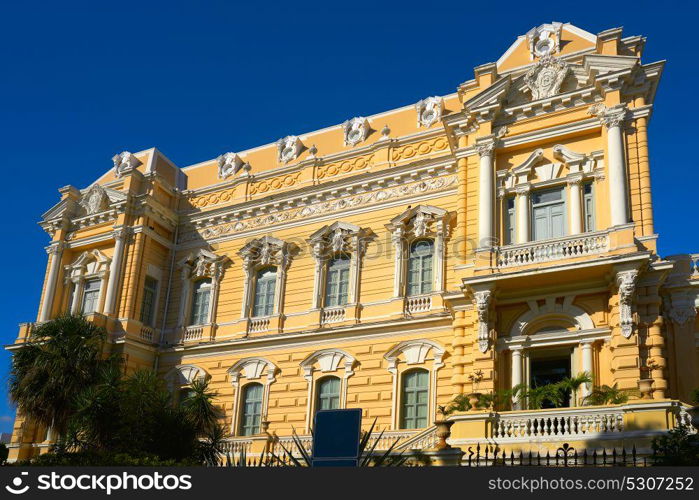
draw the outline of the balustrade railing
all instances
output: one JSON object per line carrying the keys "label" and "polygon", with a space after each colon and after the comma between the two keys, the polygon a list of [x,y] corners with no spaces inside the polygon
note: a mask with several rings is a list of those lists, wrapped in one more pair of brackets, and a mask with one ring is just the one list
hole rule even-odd
{"label": "balustrade railing", "polygon": [[497,251],[497,267],[506,267],[526,265],[603,253],[609,249],[609,240],[607,232],[597,232],[580,235],[576,235],[560,238],[499,247]]}
{"label": "balustrade railing", "polygon": [[620,433],[624,431],[624,424],[623,409],[605,409],[597,410],[575,410],[555,412],[549,412],[498,414],[493,424],[492,437],[496,439],[526,439],[544,437],[566,438],[573,437],[588,437],[605,433]]}
{"label": "balustrade railing", "polygon": [[405,306],[405,310],[407,314],[411,314],[430,311],[432,303],[432,296],[419,295],[421,296],[411,296],[406,298]]}
{"label": "balustrade railing", "polygon": [[140,338],[145,341],[149,342],[153,342],[153,340],[155,336],[155,332],[153,328],[146,326],[142,326],[140,330]]}
{"label": "balustrade railing", "polygon": [[184,341],[188,341],[201,340],[203,333],[203,326],[191,326],[185,328],[184,335]]}
{"label": "balustrade railing", "polygon": [[270,323],[270,318],[250,318],[248,326],[248,332],[253,333],[265,331],[269,329]]}
{"label": "balustrade railing", "polygon": [[321,315],[321,324],[329,324],[341,322],[345,320],[346,311],[344,307],[336,307],[332,308],[327,308],[322,310]]}

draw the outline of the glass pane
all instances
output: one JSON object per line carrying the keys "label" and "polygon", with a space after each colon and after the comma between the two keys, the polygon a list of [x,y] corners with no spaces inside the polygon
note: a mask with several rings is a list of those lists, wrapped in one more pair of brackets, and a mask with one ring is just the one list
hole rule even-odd
{"label": "glass pane", "polygon": [[553,189],[555,190],[538,191],[534,192],[532,202],[533,200],[533,204],[539,204],[560,201],[563,199],[563,189]]}
{"label": "glass pane", "polygon": [[243,413],[241,416],[241,434],[245,436],[253,435],[258,433],[260,426],[262,402],[263,388],[261,384],[254,383],[246,385],[243,396]]}
{"label": "glass pane", "polygon": [[276,283],[276,277],[277,271],[276,266],[259,270],[256,277],[254,302],[253,307],[253,317],[273,315]]}
{"label": "glass pane", "polygon": [[550,237],[553,238],[564,236],[565,230],[565,226],[564,209],[563,204],[557,204],[549,207],[551,220],[550,226],[551,228]]}
{"label": "glass pane", "polygon": [[402,421],[401,423],[403,428],[417,428],[426,427],[428,422],[429,392],[429,373],[425,370],[414,370],[403,375],[402,406],[401,410],[402,416]]}

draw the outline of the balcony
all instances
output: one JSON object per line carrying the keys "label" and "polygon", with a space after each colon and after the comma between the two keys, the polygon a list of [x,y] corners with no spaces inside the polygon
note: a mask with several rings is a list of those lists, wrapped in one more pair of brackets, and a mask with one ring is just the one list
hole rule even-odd
{"label": "balcony", "polygon": [[612,446],[632,438],[639,449],[648,452],[651,438],[658,434],[681,425],[691,428],[687,407],[678,401],[668,400],[638,400],[620,405],[517,411],[493,412],[485,411],[463,412],[450,417],[454,422],[450,443],[459,447],[482,443],[519,447],[558,446],[565,442],[608,443]]}
{"label": "balcony", "polygon": [[432,307],[432,296],[428,295],[420,295],[416,296],[410,296],[405,298],[405,315],[412,315],[425,312],[429,312]]}
{"label": "balcony", "polygon": [[330,308],[324,308],[321,312],[321,316],[320,321],[323,326],[328,324],[339,323],[344,321],[346,316],[346,311],[345,307],[334,307]]}
{"label": "balcony", "polygon": [[497,248],[497,267],[503,268],[528,265],[601,254],[609,251],[609,235],[607,231],[600,231],[552,239],[505,246]]}

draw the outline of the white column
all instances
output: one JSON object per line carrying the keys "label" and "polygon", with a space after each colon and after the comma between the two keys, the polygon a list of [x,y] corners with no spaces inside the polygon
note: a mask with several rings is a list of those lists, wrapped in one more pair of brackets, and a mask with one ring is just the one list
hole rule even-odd
{"label": "white column", "polygon": [[570,218],[569,222],[570,234],[577,234],[582,233],[582,193],[581,195],[582,174],[575,174],[568,177],[569,194]]}
{"label": "white column", "polygon": [[478,214],[479,222],[479,236],[478,247],[488,247],[492,246],[493,239],[494,189],[494,171],[493,160],[495,144],[494,139],[490,136],[483,141],[476,144],[476,149],[480,157],[479,170],[479,210]]}
{"label": "white column", "polygon": [[57,244],[49,246],[46,250],[49,256],[49,270],[41,308],[39,316],[39,321],[42,322],[47,321],[50,319],[55,293],[55,289],[60,269],[60,264],[62,252],[62,243],[57,243]]}
{"label": "white column", "polygon": [[516,191],[516,243],[527,243],[530,239],[530,229],[529,225],[530,219],[530,206],[529,199],[530,185],[525,183],[525,185],[517,186]]}
{"label": "white column", "polygon": [[116,308],[116,300],[118,289],[125,243],[127,235],[127,229],[122,227],[114,231],[113,235],[115,242],[114,252],[111,263],[108,281],[105,301],[104,314],[109,315],[114,313]]}
{"label": "white column", "polygon": [[[522,383],[522,352],[521,348],[513,348],[511,351],[512,355],[511,364],[512,362],[511,371],[511,388],[514,388]],[[512,405],[513,409],[521,409],[521,404],[519,396],[513,396]]]}
{"label": "white column", "polygon": [[605,110],[600,117],[601,121],[607,128],[607,144],[609,180],[609,190],[611,217],[612,226],[625,224],[629,221],[627,210],[627,185],[625,172],[624,151],[624,144],[621,126],[626,117],[627,111],[625,105],[619,105]]}
{"label": "white column", "polygon": [[[580,343],[580,347],[582,352],[582,371],[586,373],[591,377],[593,373],[593,358],[592,341],[584,341]],[[586,397],[590,394],[591,390],[591,384],[584,384],[582,388],[581,395],[582,399]]]}
{"label": "white column", "polygon": [[80,314],[80,309],[84,282],[84,278],[81,277],[71,280],[73,286],[71,307],[70,310],[71,314]]}

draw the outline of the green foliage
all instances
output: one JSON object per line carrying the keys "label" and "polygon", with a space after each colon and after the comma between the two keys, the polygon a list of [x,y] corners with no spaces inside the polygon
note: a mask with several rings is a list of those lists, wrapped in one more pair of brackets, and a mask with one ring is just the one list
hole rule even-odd
{"label": "green foliage", "polygon": [[596,406],[597,405],[622,404],[627,402],[630,395],[629,391],[622,390],[617,387],[617,383],[612,386],[604,385],[593,388],[592,392],[584,399],[584,404]]}
{"label": "green foliage", "polygon": [[560,407],[564,400],[564,395],[560,385],[558,384],[549,384],[531,388],[526,391],[526,399],[529,409],[541,409],[546,401],[550,402],[555,408]]}
{"label": "green foliage", "polygon": [[690,402],[694,404],[695,405],[699,405],[699,387],[693,390],[690,394]]}
{"label": "green foliage", "polygon": [[47,427],[53,427],[60,434],[66,430],[69,418],[73,412],[74,396],[94,384],[103,365],[115,360],[104,360],[102,355],[106,334],[105,330],[77,315],[63,315],[51,321],[39,325],[34,332],[30,341],[14,354],[10,371],[9,390],[11,398],[21,412]]}
{"label": "green foliage", "polygon": [[[368,431],[362,431],[359,447],[359,458],[358,467],[395,467],[404,466],[409,460],[413,460],[428,464],[430,459],[418,452],[414,452],[412,456],[405,456],[403,452],[397,453],[393,451],[399,440],[398,438],[386,451],[378,452],[376,448],[384,434],[382,430],[370,446],[371,436],[376,424],[376,418]],[[279,445],[284,453],[280,456],[271,451],[267,463],[271,465],[277,465],[297,467],[310,467],[312,463],[311,457],[298,436],[294,429],[292,436],[295,452],[288,449],[280,442]],[[234,466],[245,466],[245,458],[233,463]]]}
{"label": "green foliage", "polygon": [[690,429],[685,426],[681,426],[660,436],[654,438],[652,442],[653,456],[653,465],[662,466],[695,466],[699,465],[699,434],[690,434]]}
{"label": "green foliage", "polygon": [[87,451],[69,452],[59,452],[55,451],[41,455],[31,460],[31,462],[18,462],[13,465],[20,466],[145,466],[149,467],[160,466],[194,466],[199,464],[192,460],[177,461],[170,459],[163,459],[154,455],[136,455],[124,453],[114,453],[105,451],[85,450]]}

